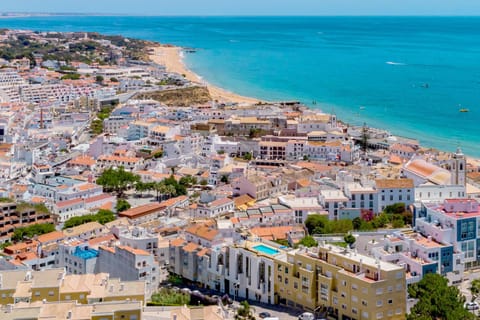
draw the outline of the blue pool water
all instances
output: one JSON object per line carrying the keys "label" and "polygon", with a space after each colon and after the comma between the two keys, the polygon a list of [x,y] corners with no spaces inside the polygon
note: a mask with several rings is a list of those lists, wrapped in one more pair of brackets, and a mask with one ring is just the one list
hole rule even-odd
{"label": "blue pool water", "polygon": [[265,245],[261,244],[261,245],[254,246],[253,249],[265,254],[270,255],[275,255],[279,253],[279,251],[275,249]]}
{"label": "blue pool water", "polygon": [[[24,18],[0,19],[0,28],[9,28],[58,31],[94,31],[109,34],[118,34],[197,48],[196,53],[186,55],[186,64],[209,82],[240,94],[268,100],[296,99],[327,112],[333,112],[346,122],[359,125],[365,122],[370,126],[388,129],[394,134],[415,138],[425,145],[451,151],[459,145],[467,155],[480,156],[480,129],[480,17],[125,17],[53,16]],[[468,108],[470,112],[460,113],[459,108]]]}
{"label": "blue pool water", "polygon": [[86,260],[98,257],[98,251],[94,249],[82,249],[79,247],[78,247],[75,249],[74,256],[80,257],[82,259]]}

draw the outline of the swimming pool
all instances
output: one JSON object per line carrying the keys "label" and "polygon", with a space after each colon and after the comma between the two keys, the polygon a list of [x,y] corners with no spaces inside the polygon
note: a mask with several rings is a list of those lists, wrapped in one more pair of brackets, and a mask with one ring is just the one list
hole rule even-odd
{"label": "swimming pool", "polygon": [[275,255],[279,253],[279,251],[275,249],[265,245],[261,244],[253,247],[253,249],[265,254],[270,255]]}

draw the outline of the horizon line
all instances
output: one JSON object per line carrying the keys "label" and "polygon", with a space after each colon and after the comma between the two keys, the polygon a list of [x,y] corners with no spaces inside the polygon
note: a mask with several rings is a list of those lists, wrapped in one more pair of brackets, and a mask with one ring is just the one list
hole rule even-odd
{"label": "horizon line", "polygon": [[233,14],[156,14],[140,13],[136,14],[128,13],[99,13],[91,12],[87,13],[79,12],[15,12],[0,12],[0,18],[16,18],[42,16],[89,16],[122,17],[157,17],[161,18],[178,17],[196,17],[200,18],[219,17],[246,18],[279,17],[277,18],[288,17],[369,17],[427,17],[446,17],[471,18],[480,17],[480,13],[470,14],[472,15],[462,14],[383,14],[287,14],[243,14],[241,15]]}

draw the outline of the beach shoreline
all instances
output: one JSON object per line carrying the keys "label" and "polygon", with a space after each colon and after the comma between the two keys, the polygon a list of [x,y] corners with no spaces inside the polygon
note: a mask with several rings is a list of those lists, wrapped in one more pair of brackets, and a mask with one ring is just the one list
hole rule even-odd
{"label": "beach shoreline", "polygon": [[263,100],[251,97],[242,96],[211,84],[202,79],[202,77],[192,71],[186,66],[182,56],[182,52],[183,48],[175,46],[155,46],[150,49],[154,52],[148,56],[155,63],[165,66],[167,72],[172,72],[184,75],[186,79],[197,84],[206,86],[213,100],[220,102],[236,103],[241,104],[256,104],[263,101]]}
{"label": "beach shoreline", "polygon": [[[264,100],[239,95],[217,86],[212,85],[206,81],[199,75],[194,72],[187,67],[183,59],[182,54],[183,48],[178,46],[168,45],[158,45],[150,48],[154,53],[149,55],[150,60],[158,64],[165,66],[167,72],[171,72],[180,74],[193,83],[207,87],[213,100],[226,103],[237,103],[243,105],[249,105],[253,104],[264,103]],[[419,144],[420,149],[435,149],[440,153],[449,153],[448,151],[442,150],[423,144]],[[480,161],[480,158],[466,154],[466,158],[476,161]],[[396,137],[415,140],[415,138],[398,135],[392,135]],[[388,131],[387,129],[377,128],[378,129]]]}

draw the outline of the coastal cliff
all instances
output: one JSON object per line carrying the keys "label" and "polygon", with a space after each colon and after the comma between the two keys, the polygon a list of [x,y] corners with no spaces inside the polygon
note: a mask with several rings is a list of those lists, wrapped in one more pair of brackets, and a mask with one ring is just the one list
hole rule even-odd
{"label": "coastal cliff", "polygon": [[177,106],[184,107],[194,105],[207,103],[212,100],[211,96],[207,87],[201,86],[191,86],[191,87],[157,91],[145,92],[138,93],[135,97],[137,99],[152,99],[167,105],[168,106]]}

